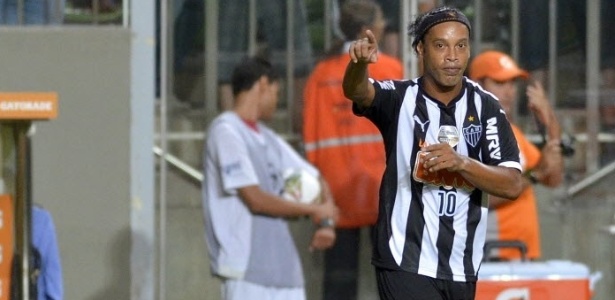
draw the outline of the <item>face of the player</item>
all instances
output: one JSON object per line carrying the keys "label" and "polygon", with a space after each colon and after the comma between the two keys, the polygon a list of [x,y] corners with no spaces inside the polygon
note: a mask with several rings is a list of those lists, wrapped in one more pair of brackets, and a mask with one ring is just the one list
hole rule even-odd
{"label": "face of the player", "polygon": [[489,78],[485,78],[482,82],[483,88],[495,95],[499,100],[502,107],[508,116],[511,116],[513,106],[517,93],[517,86],[515,80],[501,81],[497,81]]}
{"label": "face of the player", "polygon": [[269,120],[273,117],[276,110],[279,98],[279,94],[280,86],[278,81],[270,81],[267,79],[263,86],[261,106],[260,110],[261,116],[260,118],[264,120]]}
{"label": "face of the player", "polygon": [[469,32],[468,28],[462,23],[454,21],[441,23],[434,26],[427,32],[422,42],[418,43],[417,50],[420,59],[422,58],[425,79],[441,89],[449,89],[459,86],[470,57]]}

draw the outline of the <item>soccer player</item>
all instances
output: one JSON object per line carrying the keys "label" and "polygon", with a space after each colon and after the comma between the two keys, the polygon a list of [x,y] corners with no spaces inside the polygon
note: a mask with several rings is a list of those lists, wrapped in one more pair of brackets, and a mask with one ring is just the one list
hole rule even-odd
{"label": "soccer player", "polygon": [[409,33],[414,37],[412,45],[424,67],[422,76],[412,80],[395,80],[377,81],[370,78],[367,65],[378,61],[378,42],[370,31],[365,32],[367,37],[355,41],[349,48],[350,58],[343,84],[344,94],[352,100],[355,114],[368,118],[379,128],[384,140],[387,163],[380,190],[379,216],[375,233],[372,262],[376,268],[380,299],[474,299],[477,276],[483,253],[487,221],[487,193],[509,199],[517,198],[521,191],[521,169],[517,144],[505,114],[497,100],[463,75],[470,56],[470,25],[466,16],[454,8],[440,7],[421,15],[411,24]]}

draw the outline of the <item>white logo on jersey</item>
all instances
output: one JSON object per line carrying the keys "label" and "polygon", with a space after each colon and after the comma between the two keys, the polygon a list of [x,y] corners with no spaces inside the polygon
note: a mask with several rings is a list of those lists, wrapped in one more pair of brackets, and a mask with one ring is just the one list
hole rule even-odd
{"label": "white logo on jersey", "polygon": [[490,157],[494,159],[501,159],[501,153],[500,149],[498,133],[497,124],[497,118],[493,117],[487,120],[487,126],[486,139],[490,141],[488,147],[490,153]]}
{"label": "white logo on jersey", "polygon": [[387,80],[385,81],[378,81],[379,85],[380,85],[381,89],[388,90],[395,90],[395,86],[392,80]]}
{"label": "white logo on jersey", "polygon": [[427,120],[423,123],[417,115],[414,115],[413,117],[415,122],[419,124],[423,133],[425,132],[425,127],[430,121],[431,120]]}

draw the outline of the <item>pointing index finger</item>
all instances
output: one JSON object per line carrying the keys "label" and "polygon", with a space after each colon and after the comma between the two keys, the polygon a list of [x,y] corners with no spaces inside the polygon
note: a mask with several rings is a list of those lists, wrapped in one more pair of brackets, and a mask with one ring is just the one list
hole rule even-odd
{"label": "pointing index finger", "polygon": [[368,29],[368,30],[365,31],[365,33],[367,37],[369,43],[377,43],[376,38],[372,31]]}

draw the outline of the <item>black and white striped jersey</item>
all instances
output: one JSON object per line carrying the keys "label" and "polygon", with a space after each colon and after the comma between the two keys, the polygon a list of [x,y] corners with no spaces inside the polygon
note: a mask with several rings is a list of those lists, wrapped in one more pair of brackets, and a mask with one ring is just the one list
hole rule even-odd
{"label": "black and white striped jersey", "polygon": [[475,281],[482,257],[486,232],[487,203],[486,196],[458,174],[446,171],[425,174],[417,163],[421,145],[437,143],[439,131],[444,129],[457,134],[459,142],[455,147],[457,152],[487,164],[521,169],[517,144],[504,112],[495,97],[467,78],[463,79],[463,89],[455,99],[446,105],[424,93],[420,79],[403,81],[369,81],[375,86],[376,94],[372,106],[361,111],[354,105],[354,112],[371,120],[382,133],[386,150],[387,164],[380,189],[379,217],[375,234],[372,262],[375,266],[392,269],[401,269],[435,278],[459,281]]}

